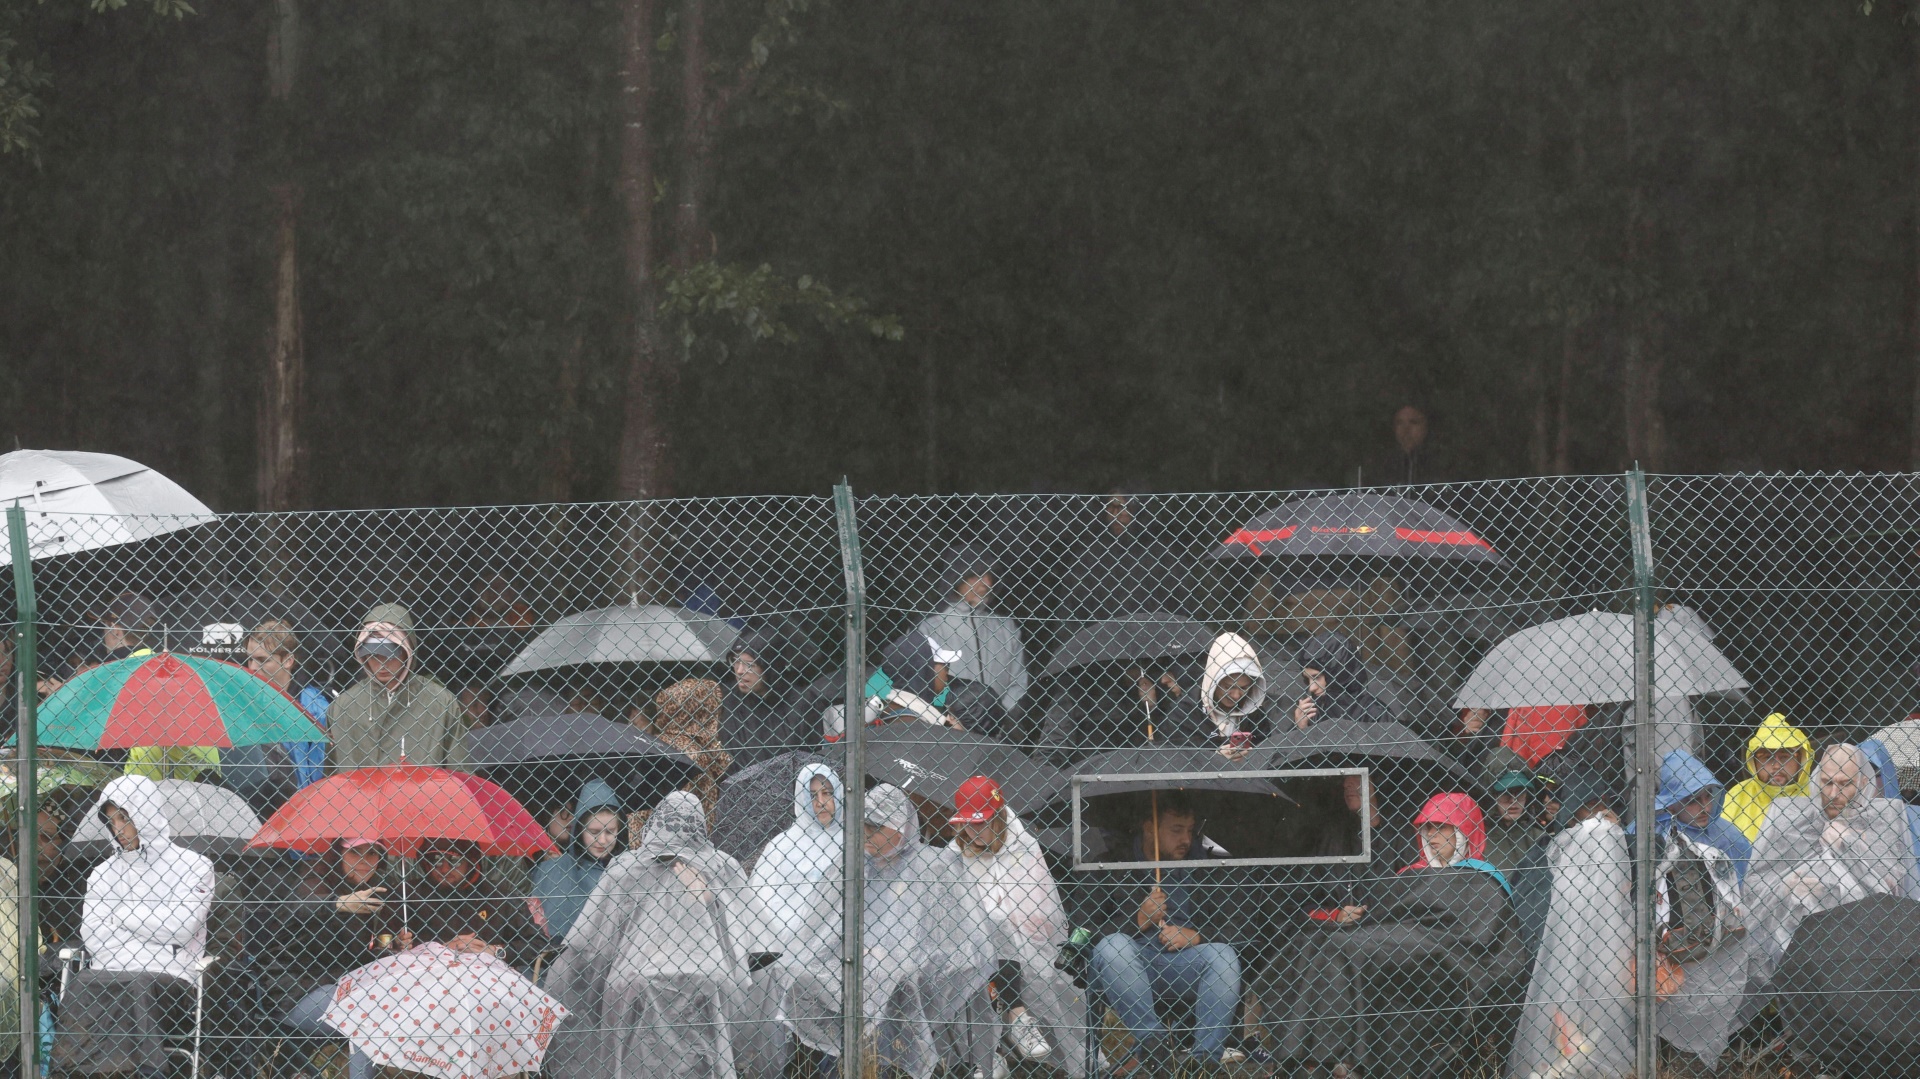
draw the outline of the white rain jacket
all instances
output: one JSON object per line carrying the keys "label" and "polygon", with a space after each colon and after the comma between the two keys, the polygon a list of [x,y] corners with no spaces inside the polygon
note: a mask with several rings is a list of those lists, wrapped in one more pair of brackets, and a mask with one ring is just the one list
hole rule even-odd
{"label": "white rain jacket", "polygon": [[1056,882],[1052,879],[1039,844],[1010,808],[1002,808],[1008,826],[999,852],[967,853],[958,838],[951,845],[978,887],[978,894],[994,926],[997,959],[1018,961],[1022,966],[1023,1001],[1041,1023],[1049,1028],[1054,1054],[1046,1061],[1077,1078],[1085,1069],[1079,1035],[1085,1024],[1085,1000],[1067,975],[1054,967],[1059,945],[1066,939],[1068,924]]}
{"label": "white rain jacket", "polygon": [[[820,883],[841,881],[844,850],[843,822],[845,799],[842,782],[830,766],[812,763],[797,770],[794,786],[794,824],[768,842],[755,861],[750,879],[761,921],[748,936],[753,951],[786,954],[813,934],[809,922]],[[833,821],[822,826],[813,811],[810,783],[817,776],[831,783],[836,808]]]}
{"label": "white rain jacket", "polygon": [[[1219,635],[1209,647],[1202,680],[1202,700],[1207,718],[1220,738],[1224,739],[1238,730],[1242,719],[1258,711],[1265,701],[1268,683],[1257,653],[1249,641],[1237,633],[1226,632]],[[1216,704],[1215,693],[1222,679],[1235,674],[1245,674],[1253,680],[1253,687],[1233,709],[1222,711]]]}
{"label": "white rain jacket", "polygon": [[90,873],[82,913],[81,936],[94,968],[107,970],[157,972],[191,980],[193,964],[205,953],[206,927],[216,886],[212,862],[203,855],[173,844],[159,785],[144,776],[127,775],[109,781],[92,812],[97,813],[109,802],[127,814],[139,833],[139,847],[115,853]]}

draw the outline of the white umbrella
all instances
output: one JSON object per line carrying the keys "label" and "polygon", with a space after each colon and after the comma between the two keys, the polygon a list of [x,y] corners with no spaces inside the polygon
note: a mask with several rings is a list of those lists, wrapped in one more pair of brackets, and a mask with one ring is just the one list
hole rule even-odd
{"label": "white umbrella", "polygon": [[542,632],[500,673],[501,677],[581,664],[633,662],[722,662],[739,632],[727,622],[688,610],[657,605],[613,606],[569,615]]}
{"label": "white umbrella", "polygon": [[[261,819],[238,793],[223,787],[177,779],[161,779],[156,782],[164,802],[168,825],[174,842],[204,854],[241,853],[262,825]],[[110,831],[99,815],[100,802],[97,798],[76,827],[71,842],[83,851],[89,850],[82,844],[102,844],[109,848],[115,844]]]}
{"label": "white umbrella", "polygon": [[459,953],[438,943],[429,943],[353,970],[341,978],[323,1019],[377,1064],[446,1079],[487,1079],[540,1071],[552,1033],[569,1013],[560,1003],[499,958],[486,953]]}
{"label": "white umbrella", "polygon": [[[1633,617],[1625,614],[1594,612],[1531,627],[1502,640],[1480,661],[1455,698],[1455,708],[1502,708],[1623,702],[1635,699]],[[1654,696],[1661,699],[1744,690],[1749,683],[1692,619],[1662,617],[1654,622]]]}
{"label": "white umbrella", "polygon": [[[0,456],[0,505],[19,505],[26,509],[30,550],[35,559],[126,544],[215,521],[211,509],[167,477],[135,461],[114,455],[71,451],[19,450]],[[12,564],[10,544],[0,544],[0,565]]]}

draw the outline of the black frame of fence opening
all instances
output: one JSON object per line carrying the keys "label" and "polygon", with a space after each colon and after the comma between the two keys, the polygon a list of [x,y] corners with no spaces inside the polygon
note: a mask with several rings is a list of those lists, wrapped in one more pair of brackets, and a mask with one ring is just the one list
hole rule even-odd
{"label": "black frame of fence opening", "polygon": [[[1179,790],[1186,781],[1201,783],[1226,779],[1286,779],[1358,775],[1362,777],[1361,796],[1363,807],[1369,804],[1372,797],[1370,769],[1365,766],[1345,766],[1341,767],[1256,769],[1250,770],[1075,774],[1070,779],[1073,849],[1071,869],[1077,871],[1167,868],[1168,863],[1159,861],[1084,861],[1083,841],[1086,822],[1082,814],[1084,788],[1090,785],[1143,782],[1168,784],[1160,790]],[[1360,813],[1361,851],[1355,855],[1315,856],[1236,857],[1208,858],[1199,864],[1204,867],[1367,864],[1372,860],[1372,831],[1370,813]],[[1276,801],[1284,797],[1277,786],[1273,793]],[[1193,788],[1205,792],[1204,785]],[[1096,790],[1091,796],[1101,796]]]}

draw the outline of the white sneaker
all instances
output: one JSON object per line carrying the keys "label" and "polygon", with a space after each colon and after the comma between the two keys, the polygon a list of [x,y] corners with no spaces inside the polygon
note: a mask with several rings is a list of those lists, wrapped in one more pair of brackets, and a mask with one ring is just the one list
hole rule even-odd
{"label": "white sneaker", "polygon": [[1030,1011],[1024,1011],[1008,1024],[1007,1039],[1029,1060],[1041,1060],[1051,1055],[1053,1048],[1039,1024]]}
{"label": "white sneaker", "polygon": [[1220,1060],[1221,1065],[1234,1065],[1244,1062],[1249,1055],[1241,1049],[1228,1047],[1223,1049]]}
{"label": "white sneaker", "polygon": [[[1011,1070],[1005,1059],[997,1052],[994,1056],[993,1074],[992,1079],[1009,1079]],[[973,1079],[987,1079],[982,1068],[976,1065],[971,1074]]]}

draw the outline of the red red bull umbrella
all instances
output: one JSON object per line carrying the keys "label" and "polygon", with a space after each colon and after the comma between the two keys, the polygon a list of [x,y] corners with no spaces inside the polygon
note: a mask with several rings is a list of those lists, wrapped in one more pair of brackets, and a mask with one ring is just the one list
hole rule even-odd
{"label": "red red bull umbrella", "polygon": [[1422,501],[1371,491],[1356,491],[1291,500],[1255,517],[1223,539],[1210,554],[1215,558],[1360,556],[1370,558],[1436,559],[1499,563],[1504,560],[1485,539],[1467,525]]}
{"label": "red red bull umbrella", "polygon": [[113,661],[87,671],[70,680],[38,707],[37,738],[42,745],[79,749],[113,749],[159,746],[226,748],[267,743],[325,741],[327,736],[290,697],[247,669],[222,661],[162,652]]}

